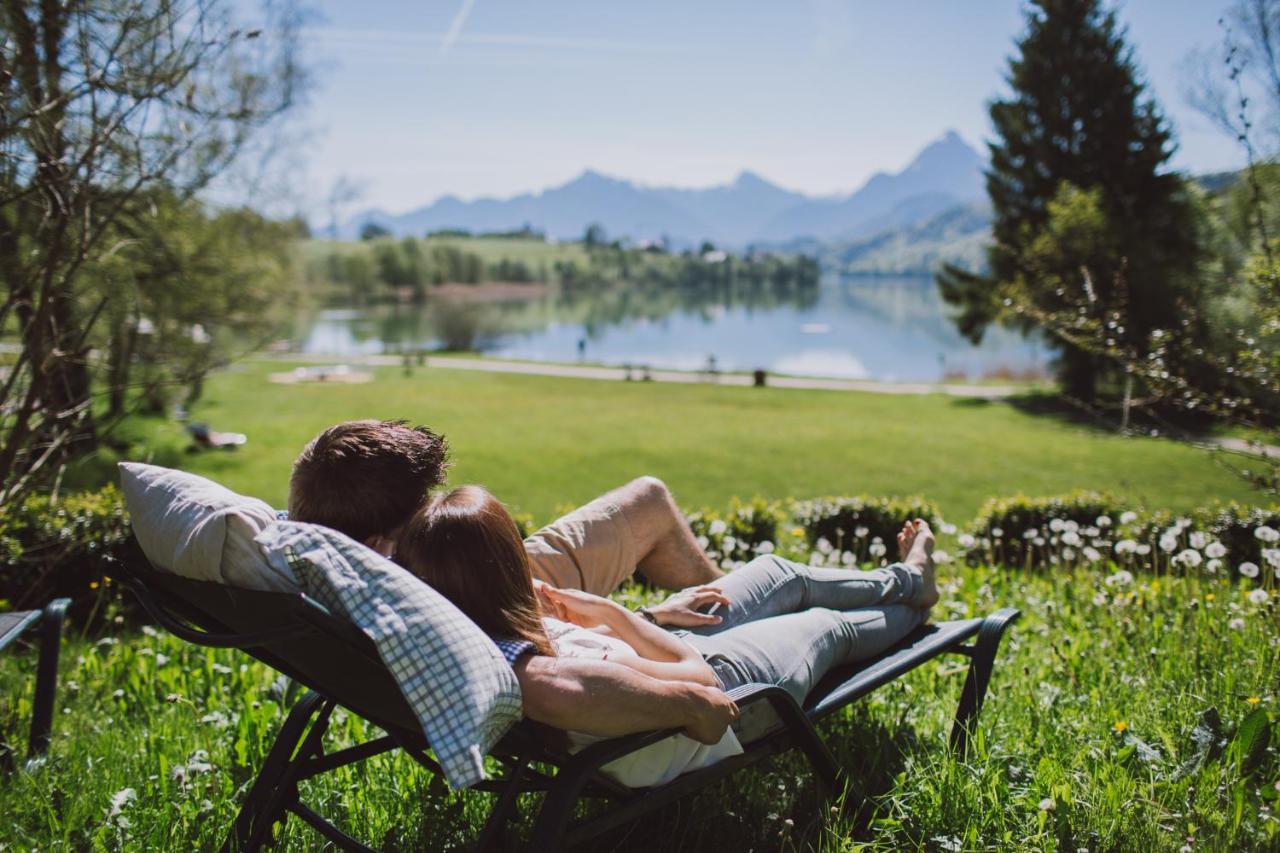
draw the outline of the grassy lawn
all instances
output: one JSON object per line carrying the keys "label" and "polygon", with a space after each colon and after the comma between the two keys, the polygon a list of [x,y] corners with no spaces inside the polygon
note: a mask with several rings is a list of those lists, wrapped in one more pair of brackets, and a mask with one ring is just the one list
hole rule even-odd
{"label": "grassy lawn", "polygon": [[[1232,737],[1249,715],[1271,727],[1280,713],[1277,596],[1249,598],[1251,586],[1205,576],[1119,581],[1100,572],[1025,574],[952,564],[944,568],[939,619],[981,615],[1011,605],[1025,614],[1004,645],[973,751],[965,761],[948,754],[945,741],[964,673],[958,658],[926,666],[821,726],[854,785],[840,808],[820,807],[802,761],[782,757],[611,834],[604,850],[1183,850],[1276,850],[1280,835],[1275,813],[1280,764],[1275,745],[1250,756]],[[723,508],[731,496],[805,497],[826,493],[925,494],[961,524],[991,495],[1106,489],[1134,504],[1183,510],[1215,498],[1250,499],[1250,493],[1199,450],[1162,440],[1122,438],[1007,406],[944,398],[589,381],[420,368],[410,379],[389,368],[364,386],[274,385],[265,376],[286,366],[253,363],[214,378],[194,414],[217,428],[248,432],[250,444],[240,452],[185,455],[182,431],[172,424],[137,422],[130,427],[160,462],[188,466],[239,490],[283,505],[292,455],[320,428],[347,417],[404,417],[430,424],[451,436],[456,462],[453,481],[483,481],[517,507],[542,518],[641,473],[668,480],[685,506]],[[287,710],[273,672],[237,652],[197,648],[149,628],[137,633],[121,624],[114,637],[71,637],[65,651],[50,759],[6,774],[0,795],[5,831],[0,849],[213,849],[219,845]],[[447,794],[408,758],[385,756],[304,785],[304,800],[375,846],[395,850],[454,849],[472,839],[492,799],[482,794]],[[29,648],[0,655],[0,742],[24,744],[37,656]],[[318,850],[320,838],[293,818],[281,836],[283,850]],[[369,736],[362,721],[338,712],[331,748]],[[631,604],[653,594],[631,586],[621,594]]]}
{"label": "grassy lawn", "polygon": [[[1254,765],[1230,748],[1197,766],[1193,729],[1205,708],[1217,708],[1225,735],[1256,709],[1277,716],[1276,612],[1246,599],[1245,590],[1221,581],[1174,579],[1110,589],[1096,572],[1053,578],[962,568],[948,573],[942,617],[982,614],[1012,604],[1025,612],[1002,652],[975,746],[965,762],[954,759],[944,745],[963,675],[954,658],[919,670],[821,726],[855,786],[842,809],[816,808],[813,783],[795,757],[777,759],[611,834],[600,849],[628,851],[729,849],[906,850],[1179,850],[1191,837],[1193,850],[1275,850],[1280,826],[1261,797],[1274,795],[1280,768],[1274,748]],[[51,758],[28,772],[9,772],[0,791],[6,846],[15,849],[215,849],[286,711],[270,670],[233,651],[202,649],[148,629],[147,633],[72,642],[66,648]],[[304,800],[377,847],[395,850],[451,849],[473,837],[491,800],[484,794],[446,795],[410,759],[381,757],[303,786]],[[10,744],[24,741],[36,655],[9,653],[0,662],[0,731]],[[283,850],[318,850],[319,837],[293,817],[282,834]],[[339,711],[330,746],[335,747],[368,737],[364,723]]]}
{"label": "grassy lawn", "polygon": [[239,451],[182,456],[175,451],[186,444],[179,426],[163,422],[136,426],[162,463],[179,464],[283,507],[291,461],[307,440],[331,423],[350,418],[407,418],[446,433],[453,448],[452,482],[482,482],[515,508],[548,520],[559,507],[583,502],[637,475],[654,474],[666,480],[682,505],[724,507],[732,496],[811,497],[828,494],[921,494],[935,501],[948,521],[965,523],[988,497],[1012,494],[1047,495],[1083,488],[1107,491],[1133,505],[1182,510],[1218,499],[1251,500],[1249,488],[1201,450],[1162,439],[1127,438],[1001,404],[946,397],[596,381],[425,368],[406,378],[398,368],[376,369],[377,381],[364,385],[280,385],[267,382],[269,372],[287,370],[291,365],[253,363],[213,378],[192,415],[218,429],[248,433],[249,444]]}

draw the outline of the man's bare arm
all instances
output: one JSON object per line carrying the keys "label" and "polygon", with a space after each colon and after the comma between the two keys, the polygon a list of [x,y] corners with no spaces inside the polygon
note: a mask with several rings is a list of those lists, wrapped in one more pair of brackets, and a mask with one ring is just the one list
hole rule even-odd
{"label": "man's bare arm", "polygon": [[738,714],[737,706],[720,689],[687,682],[659,680],[624,666],[607,661],[534,655],[525,655],[513,667],[522,690],[525,717],[558,728],[609,737],[668,728],[681,728],[689,736],[704,743],[715,744]]}

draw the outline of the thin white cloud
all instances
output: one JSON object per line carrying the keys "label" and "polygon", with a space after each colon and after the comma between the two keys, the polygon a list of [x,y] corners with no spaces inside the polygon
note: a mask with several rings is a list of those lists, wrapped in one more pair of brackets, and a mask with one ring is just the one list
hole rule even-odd
{"label": "thin white cloud", "polygon": [[440,45],[439,54],[441,58],[447,55],[459,37],[476,1],[474,0],[463,0]]}
{"label": "thin white cloud", "polygon": [[[611,40],[514,33],[458,33],[451,44],[486,47],[505,47],[562,51],[651,53],[656,52],[679,52],[677,46],[619,42]],[[408,31],[338,28],[325,28],[310,29],[308,35],[329,44],[361,48],[384,49],[390,46],[420,47],[438,41],[442,52],[449,34],[436,31]]]}

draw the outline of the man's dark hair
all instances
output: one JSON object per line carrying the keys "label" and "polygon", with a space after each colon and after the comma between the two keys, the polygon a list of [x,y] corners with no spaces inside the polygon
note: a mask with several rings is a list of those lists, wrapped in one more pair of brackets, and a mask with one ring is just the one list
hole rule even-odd
{"label": "man's dark hair", "polygon": [[422,426],[411,427],[404,421],[363,420],[346,422],[328,428],[307,445],[294,463],[289,490],[289,515],[291,520],[320,524],[339,531],[362,543],[374,535],[389,535],[406,523],[427,501],[430,490],[443,482],[448,448],[445,438]]}

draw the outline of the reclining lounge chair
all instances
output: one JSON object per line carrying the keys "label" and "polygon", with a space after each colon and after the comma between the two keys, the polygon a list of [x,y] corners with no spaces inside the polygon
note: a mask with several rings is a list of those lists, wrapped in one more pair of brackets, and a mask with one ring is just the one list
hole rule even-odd
{"label": "reclining lounge chair", "polygon": [[[238,648],[309,688],[292,708],[229,833],[224,851],[256,850],[271,839],[272,826],[294,813],[343,850],[365,851],[370,849],[301,802],[298,785],[304,780],[397,748],[434,772],[441,772],[418,722],[367,635],[302,594],[252,591],[184,578],[151,568],[140,550],[116,570],[157,623],[184,640],[207,646]],[[507,823],[516,817],[520,796],[538,791],[546,794],[527,841],[531,850],[556,850],[583,842],[765,758],[790,749],[802,750],[825,794],[837,794],[841,772],[813,724],[944,652],[962,654],[971,659],[950,738],[952,749],[963,751],[987,689],[999,641],[1019,611],[1005,608],[987,617],[925,625],[880,657],[830,673],[801,707],[781,687],[751,684],[730,693],[742,708],[761,702],[770,704],[781,723],[745,747],[745,752],[655,788],[629,789],[599,774],[601,766],[674,733],[660,730],[599,742],[573,755],[553,747],[544,727],[528,721],[517,724],[489,754],[503,765],[503,776],[473,786],[498,795],[476,846],[488,850],[507,836]],[[327,753],[323,741],[332,711],[340,706],[383,728],[385,736]],[[575,807],[581,798],[604,798],[610,806],[589,818],[573,822]]]}

